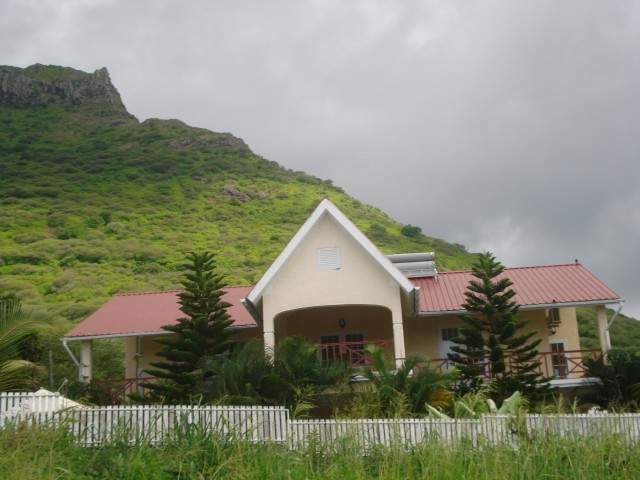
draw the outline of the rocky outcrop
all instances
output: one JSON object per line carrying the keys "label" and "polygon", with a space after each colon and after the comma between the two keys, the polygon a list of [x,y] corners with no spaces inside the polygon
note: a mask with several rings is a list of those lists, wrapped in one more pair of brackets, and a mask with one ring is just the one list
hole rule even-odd
{"label": "rocky outcrop", "polygon": [[250,191],[246,193],[239,190],[233,185],[226,185],[221,188],[221,193],[227,196],[239,201],[243,203],[251,200],[267,198],[268,194],[263,191]]}
{"label": "rocky outcrop", "polygon": [[250,152],[249,148],[243,140],[228,133],[211,133],[211,132],[205,135],[200,135],[196,137],[183,137],[170,140],[167,143],[170,147],[179,149],[184,148],[198,148],[202,149],[219,148],[233,148],[239,151]]}
{"label": "rocky outcrop", "polygon": [[5,66],[0,66],[0,106],[21,107],[28,107],[50,105],[58,105],[79,107],[88,106],[101,113],[118,114],[132,117],[127,111],[116,88],[112,85],[107,68],[102,68],[92,73],[88,73],[66,67],[50,66],[37,64],[24,68]]}
{"label": "rocky outcrop", "polygon": [[238,190],[235,186],[231,185],[225,185],[220,191],[225,195],[244,203],[252,199],[250,196]]}

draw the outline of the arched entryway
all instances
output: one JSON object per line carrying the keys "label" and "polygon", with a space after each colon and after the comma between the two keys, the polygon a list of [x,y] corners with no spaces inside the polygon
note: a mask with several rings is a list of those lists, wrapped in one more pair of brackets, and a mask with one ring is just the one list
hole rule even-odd
{"label": "arched entryway", "polygon": [[395,358],[394,349],[392,315],[390,310],[384,307],[372,305],[339,305],[335,306],[322,306],[298,309],[282,312],[275,317],[275,331],[276,347],[284,338],[292,336],[300,336],[306,338],[309,342],[318,346],[318,354],[324,361],[333,361],[342,360],[354,366],[362,365],[365,360],[363,353],[364,346],[372,343],[378,345],[385,349],[390,359]]}

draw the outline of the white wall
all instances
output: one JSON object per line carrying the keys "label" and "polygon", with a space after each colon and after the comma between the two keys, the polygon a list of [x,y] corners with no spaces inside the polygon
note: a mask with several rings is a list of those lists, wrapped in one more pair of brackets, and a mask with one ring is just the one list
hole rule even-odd
{"label": "white wall", "polygon": [[[391,313],[395,339],[403,344],[396,343],[396,358],[404,358],[404,335],[402,329],[402,312],[400,288],[395,280],[329,215],[325,214],[312,229],[265,289],[262,300],[264,338],[267,347],[276,343],[274,334],[276,317],[279,313],[291,310],[318,306],[341,305],[376,305],[388,308]],[[319,268],[317,260],[317,250],[324,247],[335,247],[340,248],[341,268],[337,270],[330,270]]]}

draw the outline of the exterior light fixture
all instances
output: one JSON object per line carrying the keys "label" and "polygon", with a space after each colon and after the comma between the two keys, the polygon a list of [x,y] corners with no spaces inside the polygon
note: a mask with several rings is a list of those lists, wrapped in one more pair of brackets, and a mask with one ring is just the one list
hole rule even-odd
{"label": "exterior light fixture", "polygon": [[342,319],[339,319],[338,324],[340,328],[345,328],[346,324],[346,320],[344,318],[340,318]]}

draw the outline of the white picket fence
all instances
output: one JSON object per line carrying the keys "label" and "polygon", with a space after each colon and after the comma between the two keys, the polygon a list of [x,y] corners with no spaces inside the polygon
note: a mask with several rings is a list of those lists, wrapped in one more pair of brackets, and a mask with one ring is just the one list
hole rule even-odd
{"label": "white picket fence", "polygon": [[601,413],[578,415],[526,415],[519,418],[489,415],[476,419],[382,419],[290,420],[288,410],[284,407],[248,406],[166,406],[160,405],[88,407],[80,406],[57,394],[38,394],[23,392],[0,393],[0,428],[11,424],[28,423],[39,425],[62,426],[70,431],[82,445],[91,446],[116,440],[133,444],[143,442],[153,444],[161,443],[177,433],[199,432],[212,433],[255,442],[277,442],[293,448],[305,448],[311,445],[333,446],[348,439],[366,450],[376,445],[396,445],[413,446],[430,441],[454,442],[468,441],[475,445],[482,444],[514,443],[519,439],[540,436],[581,437],[595,437],[605,435],[618,435],[632,442],[640,442],[640,414],[615,414]]}
{"label": "white picket fence", "polygon": [[71,432],[81,445],[92,446],[115,440],[132,444],[142,442],[152,444],[161,443],[177,433],[191,431],[206,434],[216,434],[255,442],[268,441],[280,443],[286,443],[289,412],[285,407],[251,406],[175,406],[150,405],[146,406],[116,406],[76,408],[51,412],[20,413],[12,417],[6,424],[30,423],[36,425],[63,426]]}
{"label": "white picket fence", "polygon": [[468,441],[475,445],[482,443],[487,444],[510,443],[516,442],[520,438],[533,438],[539,436],[582,437],[595,437],[605,435],[618,435],[632,442],[640,441],[640,414],[614,414],[598,413],[579,415],[527,415],[520,417],[486,415],[478,419],[369,419],[347,420],[294,420],[289,423],[290,445],[295,448],[307,447],[313,443],[324,446],[336,445],[342,440],[348,440],[355,443],[365,450],[375,445],[395,445],[414,446],[429,441],[441,441],[450,443],[462,441]]}

